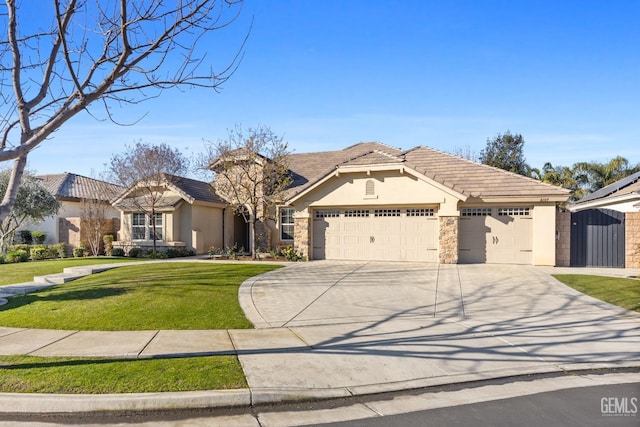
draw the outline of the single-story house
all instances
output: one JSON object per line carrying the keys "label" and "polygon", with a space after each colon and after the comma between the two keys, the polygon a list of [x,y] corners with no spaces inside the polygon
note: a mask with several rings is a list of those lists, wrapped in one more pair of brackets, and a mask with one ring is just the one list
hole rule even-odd
{"label": "single-story house", "polygon": [[46,244],[65,243],[73,247],[79,247],[84,237],[81,225],[87,202],[100,204],[103,208],[103,213],[106,220],[105,234],[115,233],[119,227],[120,212],[111,206],[111,199],[124,190],[122,187],[100,180],[66,172],[59,174],[48,174],[36,176],[44,187],[60,202],[60,209],[56,216],[52,216],[37,224],[29,223],[23,225],[21,229],[43,231],[47,233]]}
{"label": "single-story house", "polygon": [[[307,259],[410,261],[442,263],[508,263],[542,265],[556,265],[557,206],[568,199],[569,191],[533,179],[481,164],[423,146],[402,150],[375,142],[355,144],[342,150],[293,154],[288,159],[292,182],[274,213],[274,219],[260,225],[267,231],[269,246],[292,245]],[[150,249],[153,245],[152,223],[149,213],[154,204],[156,244],[159,249],[186,248],[202,255],[211,247],[248,246],[249,230],[243,217],[230,208],[230,204],[215,192],[215,184],[187,178],[164,175],[154,183],[140,183],[122,192],[112,203],[120,217],[120,226],[115,247]],[[150,204],[149,189],[154,200]]]}
{"label": "single-story house", "polygon": [[[213,187],[208,183],[188,178],[165,174],[154,183],[139,183],[128,189],[115,199],[112,205],[120,211],[122,226],[113,247],[121,247],[127,251],[134,246],[148,250],[153,247],[153,237],[151,216],[152,204],[155,212],[156,247],[161,250],[169,248],[180,248],[192,250],[199,254],[206,253],[211,246],[222,247],[226,233],[232,233],[233,227],[224,221],[228,204],[215,194]],[[226,231],[225,226],[232,230]],[[152,190],[153,196],[148,191]]]}
{"label": "single-story house", "polygon": [[279,209],[274,242],[294,245],[297,250],[310,259],[359,260],[389,260],[446,263],[509,263],[543,265],[556,265],[556,213],[558,203],[568,200],[569,191],[533,179],[481,164],[423,146],[402,150],[375,142],[357,144],[341,150],[289,155],[289,166],[294,180]]}

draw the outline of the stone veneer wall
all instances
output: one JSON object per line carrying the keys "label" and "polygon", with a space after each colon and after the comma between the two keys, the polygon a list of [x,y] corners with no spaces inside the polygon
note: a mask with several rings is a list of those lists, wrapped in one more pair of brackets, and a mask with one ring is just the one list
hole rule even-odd
{"label": "stone veneer wall", "polygon": [[556,212],[556,266],[566,267],[570,266],[570,254],[571,232],[571,212]]}
{"label": "stone veneer wall", "polygon": [[308,216],[302,217],[294,217],[294,247],[297,252],[301,253],[306,260],[310,260],[310,243],[311,245],[310,232],[311,228],[310,226],[311,220]]}
{"label": "stone veneer wall", "polygon": [[627,212],[625,218],[625,243],[626,247],[625,266],[628,268],[640,268],[640,212]]}
{"label": "stone veneer wall", "polygon": [[446,217],[441,216],[439,219],[439,262],[442,264],[458,264],[459,246],[458,234],[459,226],[459,217]]}

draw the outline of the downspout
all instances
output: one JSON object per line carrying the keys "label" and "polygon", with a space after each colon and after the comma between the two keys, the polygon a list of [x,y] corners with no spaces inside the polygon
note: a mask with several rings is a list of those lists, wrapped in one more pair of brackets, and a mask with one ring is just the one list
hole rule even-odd
{"label": "downspout", "polygon": [[225,232],[226,212],[226,208],[225,206],[222,210],[222,244],[221,248],[224,249],[226,246],[225,241],[226,243],[225,236]]}

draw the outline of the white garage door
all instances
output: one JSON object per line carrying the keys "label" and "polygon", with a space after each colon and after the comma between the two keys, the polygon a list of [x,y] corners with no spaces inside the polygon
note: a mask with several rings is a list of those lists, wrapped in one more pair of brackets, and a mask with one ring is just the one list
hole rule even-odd
{"label": "white garage door", "polygon": [[532,264],[532,219],[529,208],[500,207],[502,208],[467,208],[461,210],[459,237],[459,261],[465,263],[495,263]]}
{"label": "white garage door", "polygon": [[314,211],[313,232],[313,259],[375,260],[438,262],[438,219],[434,208],[397,208],[395,209],[353,209],[319,210]]}

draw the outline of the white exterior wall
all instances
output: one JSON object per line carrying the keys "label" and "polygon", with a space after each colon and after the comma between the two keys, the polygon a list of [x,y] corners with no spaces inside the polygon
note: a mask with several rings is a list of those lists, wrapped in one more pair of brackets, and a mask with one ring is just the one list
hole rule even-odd
{"label": "white exterior wall", "polygon": [[555,205],[539,205],[533,207],[533,264],[543,266],[555,266],[556,262],[556,214],[557,210]]}
{"label": "white exterior wall", "polygon": [[[54,244],[59,242],[59,218],[79,218],[83,216],[82,202],[62,201],[57,215],[48,217],[44,221],[37,223],[27,222],[20,227],[20,230],[43,231],[48,235],[44,244]],[[109,219],[121,217],[120,211],[119,211],[111,206],[108,206],[105,210],[105,218]]]}

